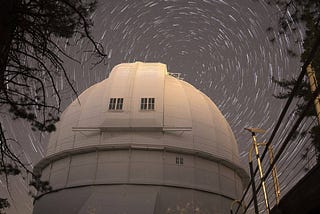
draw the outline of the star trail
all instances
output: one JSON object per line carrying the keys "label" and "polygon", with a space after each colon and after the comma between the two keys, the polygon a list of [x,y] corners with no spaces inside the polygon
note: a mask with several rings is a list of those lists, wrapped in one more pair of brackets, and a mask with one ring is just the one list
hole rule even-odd
{"label": "star trail", "polygon": [[[242,0],[196,0],[192,1],[176,0],[100,0],[97,9],[92,16],[94,21],[92,34],[96,40],[102,44],[107,55],[105,63],[93,66],[94,58],[86,50],[90,48],[85,40],[73,47],[65,50],[82,63],[65,60],[65,66],[79,94],[88,87],[106,78],[113,67],[119,63],[140,61],[147,62],[159,62],[167,64],[168,71],[181,73],[184,80],[190,83],[210,97],[216,104],[228,121],[234,133],[239,145],[239,150],[243,163],[247,163],[247,153],[251,136],[242,129],[249,126],[271,130],[285,102],[271,96],[281,90],[271,81],[272,76],[278,79],[294,77],[299,71],[299,58],[288,57],[287,51],[288,47],[301,51],[302,47],[294,43],[291,37],[287,35],[278,36],[276,32],[267,32],[266,29],[271,25],[276,25],[279,12],[277,8],[269,6],[262,1]],[[17,151],[26,162],[34,164],[43,156],[46,144],[46,135],[31,131],[28,124],[19,122],[13,122],[7,117],[3,119],[8,125],[7,132],[20,142],[21,146],[17,146]],[[10,187],[14,199],[18,198],[8,213],[31,213],[32,209],[31,199],[28,195],[28,182],[20,178],[14,178]],[[64,106],[68,106],[74,97],[70,89],[64,93]],[[67,85],[61,78],[57,83],[62,91]],[[269,41],[274,35],[277,39],[273,43]],[[17,126],[24,131],[19,133]],[[0,184],[5,187],[3,179]]]}

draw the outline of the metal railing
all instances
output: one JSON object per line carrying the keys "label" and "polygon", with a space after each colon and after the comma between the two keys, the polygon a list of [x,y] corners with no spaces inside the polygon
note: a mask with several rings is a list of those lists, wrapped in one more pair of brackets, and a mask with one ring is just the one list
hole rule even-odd
{"label": "metal railing", "polygon": [[[251,179],[243,194],[242,198],[233,203],[231,207],[231,213],[269,213],[272,207],[278,204],[281,197],[285,195],[288,191],[316,165],[319,151],[316,151],[312,137],[310,133],[312,128],[318,125],[319,118],[315,117],[306,117],[310,110],[314,108],[314,104],[319,103],[319,95],[320,89],[315,82],[311,97],[306,103],[303,99],[294,99],[295,94],[306,72],[308,66],[304,65],[302,71],[292,92],[275,126],[267,143],[258,143],[255,135],[258,129],[246,129],[252,133],[253,142],[251,152],[249,152],[249,164],[251,175]],[[254,149],[256,156],[256,161],[252,161],[251,154]],[[303,106],[298,113],[294,107],[298,105]],[[286,112],[291,112],[285,121]],[[261,147],[265,147],[260,157]],[[269,152],[269,160],[264,156]],[[273,144],[273,151],[270,150]],[[277,164],[277,171],[274,169]],[[292,103],[293,99],[297,103]],[[308,73],[310,79],[309,70]]]}

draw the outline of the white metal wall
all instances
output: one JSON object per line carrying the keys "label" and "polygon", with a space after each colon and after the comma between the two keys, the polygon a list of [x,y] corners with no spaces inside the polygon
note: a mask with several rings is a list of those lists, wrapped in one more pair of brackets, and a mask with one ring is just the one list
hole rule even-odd
{"label": "white metal wall", "polygon": [[[67,150],[84,147],[108,144],[131,143],[169,145],[206,152],[239,165],[238,145],[227,122],[213,102],[205,95],[196,89],[192,85],[168,75],[165,65],[160,63],[129,63],[116,66],[111,73],[109,78],[89,88],[79,96],[80,103],[76,100],[65,110],[61,117],[61,121],[57,125],[57,131],[51,135],[47,151],[47,156]],[[165,134],[152,132],[146,133],[141,132],[133,133],[124,130],[136,127],[148,128],[153,127],[178,129],[183,128],[191,128],[191,131],[181,131],[169,132]],[[72,131],[72,127],[99,128],[123,128],[122,133],[91,131],[78,132]],[[140,111],[140,100],[144,97],[155,97],[155,111]],[[124,98],[124,109],[120,111],[108,111],[109,99],[118,97]]]}
{"label": "white metal wall", "polygon": [[[223,195],[229,198],[237,198],[241,196],[242,190],[241,178],[234,170],[216,162],[192,155],[162,151],[138,150],[132,150],[100,151],[71,156],[52,163],[43,171],[43,180],[48,180],[54,189],[85,185],[98,184],[151,184],[196,189]],[[176,157],[183,157],[183,164],[176,164]]]}
{"label": "white metal wall", "polygon": [[180,189],[172,187],[160,186],[123,185],[110,185],[108,186],[88,186],[80,188],[67,189],[46,195],[41,198],[41,203],[35,203],[35,209],[34,214],[85,214],[103,214],[107,213],[114,214],[174,214],[178,213],[193,214],[229,214],[232,200],[223,198],[220,196],[195,190],[185,189]]}

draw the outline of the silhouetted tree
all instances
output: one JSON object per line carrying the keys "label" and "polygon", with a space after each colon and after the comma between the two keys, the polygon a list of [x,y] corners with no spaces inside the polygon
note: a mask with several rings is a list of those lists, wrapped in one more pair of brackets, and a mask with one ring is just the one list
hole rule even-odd
{"label": "silhouetted tree", "polygon": [[[281,13],[278,22],[277,28],[271,27],[266,30],[273,33],[270,39],[271,43],[275,41],[276,37],[286,33],[293,37],[296,36],[295,41],[297,43],[303,42],[303,51],[300,57],[301,62],[305,63],[310,60],[316,76],[317,82],[320,83],[320,9],[320,0],[269,0],[267,3],[277,5],[280,9]],[[297,79],[290,79],[292,80],[285,79],[279,80],[273,79],[276,84],[285,89],[285,92],[275,95],[277,98],[284,99],[289,97],[292,92],[293,87],[297,84]],[[297,98],[303,98],[306,102],[311,98],[312,94],[309,86],[308,78],[304,78],[295,95]],[[320,162],[320,127],[317,125],[310,130],[312,141],[316,149],[318,162]],[[302,42],[299,38],[300,36],[298,31],[299,25],[305,27],[305,36]],[[314,117],[316,116],[316,112],[314,106],[308,112],[307,116]],[[295,57],[299,55],[294,51],[288,48],[288,55]],[[296,109],[297,114],[306,106],[303,104],[299,104]]]}
{"label": "silhouetted tree", "polygon": [[[97,0],[0,0],[0,108],[9,110],[9,114],[16,118],[21,118],[29,121],[34,130],[46,131],[50,132],[55,130],[54,123],[59,120],[58,114],[60,110],[61,99],[59,90],[56,85],[56,80],[57,76],[64,78],[67,82],[75,94],[77,94],[72,85],[65,69],[63,59],[67,59],[76,60],[66,53],[66,48],[77,44],[81,42],[88,42],[92,54],[99,57],[97,63],[101,62],[105,56],[102,46],[94,40],[91,34],[92,21],[91,16],[97,5]],[[20,172],[16,167],[24,167],[22,162],[11,151],[0,123],[0,144],[1,152],[0,173],[5,175],[7,180],[7,175],[14,175]],[[7,199],[0,199],[0,209],[9,205]],[[39,186],[36,182],[32,186]]]}
{"label": "silhouetted tree", "polygon": [[11,207],[10,206],[10,205],[7,199],[0,198],[0,214],[1,214],[5,213],[1,211],[5,208]]}

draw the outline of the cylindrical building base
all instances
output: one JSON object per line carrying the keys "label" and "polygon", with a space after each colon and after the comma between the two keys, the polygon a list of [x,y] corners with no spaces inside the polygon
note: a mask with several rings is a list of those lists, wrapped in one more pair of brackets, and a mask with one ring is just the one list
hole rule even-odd
{"label": "cylindrical building base", "polygon": [[179,188],[166,186],[140,185],[99,185],[95,186],[88,186],[65,189],[47,194],[35,201],[34,210],[34,214],[40,214],[44,213],[49,214],[100,214],[110,213],[114,214],[119,213],[136,214],[153,214],[176,213],[209,213],[229,213],[230,207],[232,200],[221,195],[190,189]]}

